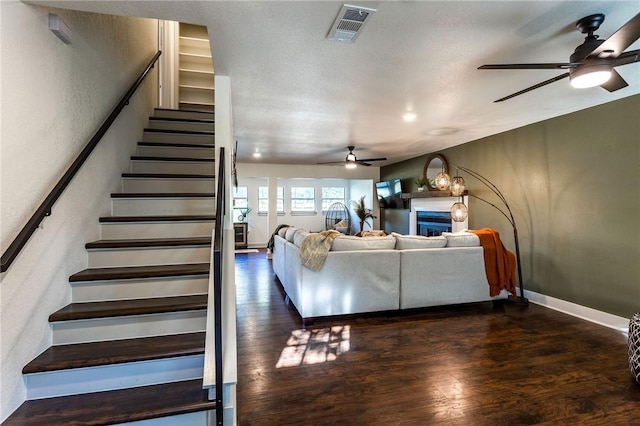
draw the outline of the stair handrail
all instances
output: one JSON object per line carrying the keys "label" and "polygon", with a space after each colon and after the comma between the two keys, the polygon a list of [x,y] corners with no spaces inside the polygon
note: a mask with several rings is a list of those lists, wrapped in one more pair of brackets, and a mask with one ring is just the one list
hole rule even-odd
{"label": "stair handrail", "polygon": [[36,210],[11,243],[2,255],[0,259],[0,272],[4,272],[8,269],[40,224],[46,217],[50,216],[54,205],[83,165],[93,150],[108,130],[125,106],[129,104],[130,99],[154,66],[162,52],[158,50],[144,70],[122,97],[102,124],[54,187]]}
{"label": "stair handrail", "polygon": [[222,299],[224,247],[224,223],[226,203],[225,166],[225,150],[223,146],[219,150],[218,159],[219,163],[217,176],[216,207],[216,217],[213,246],[214,274],[213,280],[214,288],[214,321],[215,325],[214,329],[215,353],[215,390],[216,412],[216,424],[222,426],[223,424],[223,413],[224,409],[223,400],[223,350],[222,327]]}

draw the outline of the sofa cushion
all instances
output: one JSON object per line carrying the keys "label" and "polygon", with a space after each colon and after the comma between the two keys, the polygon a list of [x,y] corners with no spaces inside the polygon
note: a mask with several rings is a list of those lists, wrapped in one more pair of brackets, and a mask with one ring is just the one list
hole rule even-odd
{"label": "sofa cushion", "polygon": [[383,237],[359,237],[353,236],[341,235],[333,241],[331,251],[345,251],[368,250],[390,250],[394,249],[396,243],[395,238],[391,235]]}
{"label": "sofa cushion", "polygon": [[298,228],[291,226],[287,228],[285,235],[285,239],[290,242],[293,242],[294,240],[294,236]]}
{"label": "sofa cushion", "polygon": [[298,229],[295,233],[293,239],[294,246],[301,247],[303,241],[305,237],[309,235],[310,233],[309,231],[302,229]]}
{"label": "sofa cushion", "polygon": [[447,238],[442,236],[434,236],[430,237],[413,235],[404,235],[396,233],[392,233],[396,240],[396,244],[395,248],[399,250],[410,249],[440,248],[447,247]]}
{"label": "sofa cushion", "polygon": [[288,226],[284,226],[278,230],[278,236],[279,236],[286,239],[286,232],[288,228]]}
{"label": "sofa cushion", "polygon": [[464,231],[454,233],[444,232],[442,234],[447,240],[447,247],[471,247],[480,246],[480,242],[479,237],[475,234],[470,232]]}

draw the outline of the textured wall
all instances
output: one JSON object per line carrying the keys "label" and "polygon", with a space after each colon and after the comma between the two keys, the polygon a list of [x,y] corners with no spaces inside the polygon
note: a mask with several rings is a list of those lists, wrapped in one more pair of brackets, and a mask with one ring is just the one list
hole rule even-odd
{"label": "textured wall", "polygon": [[[25,4],[17,1],[4,1],[0,3],[1,66],[1,204],[1,239],[3,251],[134,80],[157,50],[157,21],[49,9]],[[119,190],[119,175],[128,165],[128,158],[134,148],[154,104],[157,90],[157,78],[154,72],[111,128],[54,208],[52,216],[46,219],[8,271],[2,274],[0,287],[1,367],[1,405],[0,420],[4,420],[25,398],[25,389],[21,372],[23,366],[51,343],[51,333],[47,319],[49,314],[71,301],[68,276],[86,267],[87,257],[83,244],[99,237],[98,217],[110,211],[109,192]],[[48,29],[48,11],[56,12],[73,31],[73,43],[65,46]]]}
{"label": "textured wall", "polygon": [[[490,179],[506,196],[514,213],[520,234],[525,288],[543,294],[620,316],[629,317],[640,310],[640,178],[640,95],[620,100],[475,141],[442,151],[449,162],[452,175],[456,170],[450,163],[457,163],[476,171]],[[493,227],[499,230],[506,245],[513,250],[512,230],[507,221],[491,207],[472,199],[469,207],[471,228]],[[411,179],[421,175],[426,155],[382,168],[381,179],[396,177]],[[470,191],[490,200],[493,194],[472,178],[465,176]]]}

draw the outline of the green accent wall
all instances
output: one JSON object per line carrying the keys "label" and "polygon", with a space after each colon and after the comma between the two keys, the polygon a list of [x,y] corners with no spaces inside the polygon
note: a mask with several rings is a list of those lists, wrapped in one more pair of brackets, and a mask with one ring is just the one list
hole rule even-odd
{"label": "green accent wall", "polygon": [[[627,318],[640,311],[640,94],[624,99],[544,121],[440,151],[448,159],[451,175],[455,176],[456,170],[452,163],[467,167],[485,176],[501,190],[509,202],[518,226],[525,289]],[[490,206],[472,198],[469,202],[470,228],[492,227],[498,230],[507,248],[514,251],[512,228],[503,216]],[[422,174],[428,154],[381,168],[381,180],[402,177],[404,188],[412,188],[414,179]],[[499,204],[495,196],[474,178],[461,173],[470,192]]]}

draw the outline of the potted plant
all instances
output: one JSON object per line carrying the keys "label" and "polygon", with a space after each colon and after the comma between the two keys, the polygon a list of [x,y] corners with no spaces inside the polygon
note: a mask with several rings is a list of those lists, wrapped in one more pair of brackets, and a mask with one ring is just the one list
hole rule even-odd
{"label": "potted plant", "polygon": [[415,181],[414,181],[417,187],[417,190],[420,192],[424,191],[425,183],[425,181],[423,177],[418,177],[420,178],[416,178]]}
{"label": "potted plant", "polygon": [[372,213],[371,209],[365,207],[364,201],[365,197],[364,194],[358,201],[354,200],[351,201],[353,208],[354,212],[360,221],[360,232],[363,232],[364,224],[368,219],[376,217]]}

